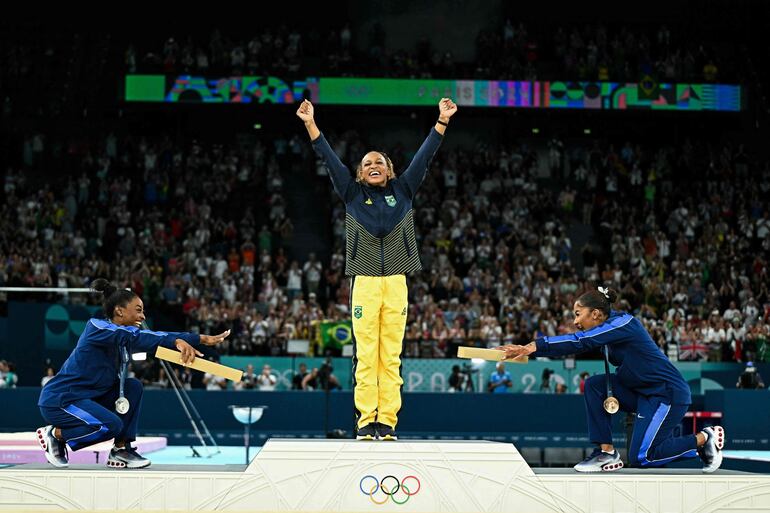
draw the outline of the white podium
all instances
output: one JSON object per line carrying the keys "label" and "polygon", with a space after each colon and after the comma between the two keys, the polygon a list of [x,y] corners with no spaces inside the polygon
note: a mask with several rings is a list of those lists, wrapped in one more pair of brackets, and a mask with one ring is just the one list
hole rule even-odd
{"label": "white podium", "polygon": [[625,469],[607,474],[579,474],[570,469],[531,469],[512,444],[480,441],[381,441],[270,439],[247,467],[183,466],[159,465],[133,471],[74,465],[67,470],[36,464],[13,466],[0,469],[0,509],[17,511],[66,510],[148,511],[311,512],[534,512],[664,512],[693,513],[770,511],[770,475],[719,470],[709,476],[691,470],[645,470]]}

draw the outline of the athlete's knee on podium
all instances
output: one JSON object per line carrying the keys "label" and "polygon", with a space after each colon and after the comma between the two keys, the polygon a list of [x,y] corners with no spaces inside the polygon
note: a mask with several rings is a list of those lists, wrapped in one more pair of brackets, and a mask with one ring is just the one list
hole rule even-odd
{"label": "athlete's knee on podium", "polygon": [[121,419],[116,415],[111,415],[111,416],[103,420],[103,426],[107,430],[104,435],[105,439],[113,438],[117,436],[123,429],[123,423]]}

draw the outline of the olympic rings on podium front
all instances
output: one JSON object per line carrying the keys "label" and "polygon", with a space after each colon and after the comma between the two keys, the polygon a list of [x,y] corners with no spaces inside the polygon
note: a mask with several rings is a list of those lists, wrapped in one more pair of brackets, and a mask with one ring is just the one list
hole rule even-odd
{"label": "olympic rings on podium front", "polygon": [[[381,505],[387,502],[389,498],[396,504],[404,504],[413,496],[420,492],[421,486],[420,480],[415,476],[409,475],[400,480],[395,475],[386,475],[381,480],[372,475],[364,475],[359,482],[359,489],[365,495],[367,495],[374,504]],[[413,480],[407,484],[409,479]],[[380,500],[380,491],[382,497]]]}

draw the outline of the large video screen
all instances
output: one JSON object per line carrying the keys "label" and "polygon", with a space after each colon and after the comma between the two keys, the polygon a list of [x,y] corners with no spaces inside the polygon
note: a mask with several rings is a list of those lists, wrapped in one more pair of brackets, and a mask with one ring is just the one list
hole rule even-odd
{"label": "large video screen", "polygon": [[741,86],[721,84],[659,83],[652,80],[644,80],[638,83],[597,82],[449,80],[312,77],[291,81],[272,76],[205,77],[200,76],[126,75],[124,101],[131,102],[201,103],[260,103],[291,104],[308,97],[313,103],[339,105],[383,105],[406,106],[434,105],[442,97],[451,97],[460,105],[479,107],[563,109],[693,111],[717,111],[736,112],[742,109]]}

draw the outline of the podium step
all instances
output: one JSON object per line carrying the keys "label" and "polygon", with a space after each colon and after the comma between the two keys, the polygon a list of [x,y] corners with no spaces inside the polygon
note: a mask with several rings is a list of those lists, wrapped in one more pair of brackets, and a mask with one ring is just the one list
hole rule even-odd
{"label": "podium step", "polygon": [[132,471],[76,466],[69,469],[42,468],[38,465],[19,465],[0,469],[0,510],[66,510],[199,511],[404,512],[591,512],[633,511],[658,512],[767,512],[770,508],[770,475],[722,470],[704,476],[699,470],[631,469],[605,474],[580,474],[569,469],[537,469],[533,471],[513,444],[482,441],[378,441],[270,439],[245,470],[188,466],[161,466]]}

